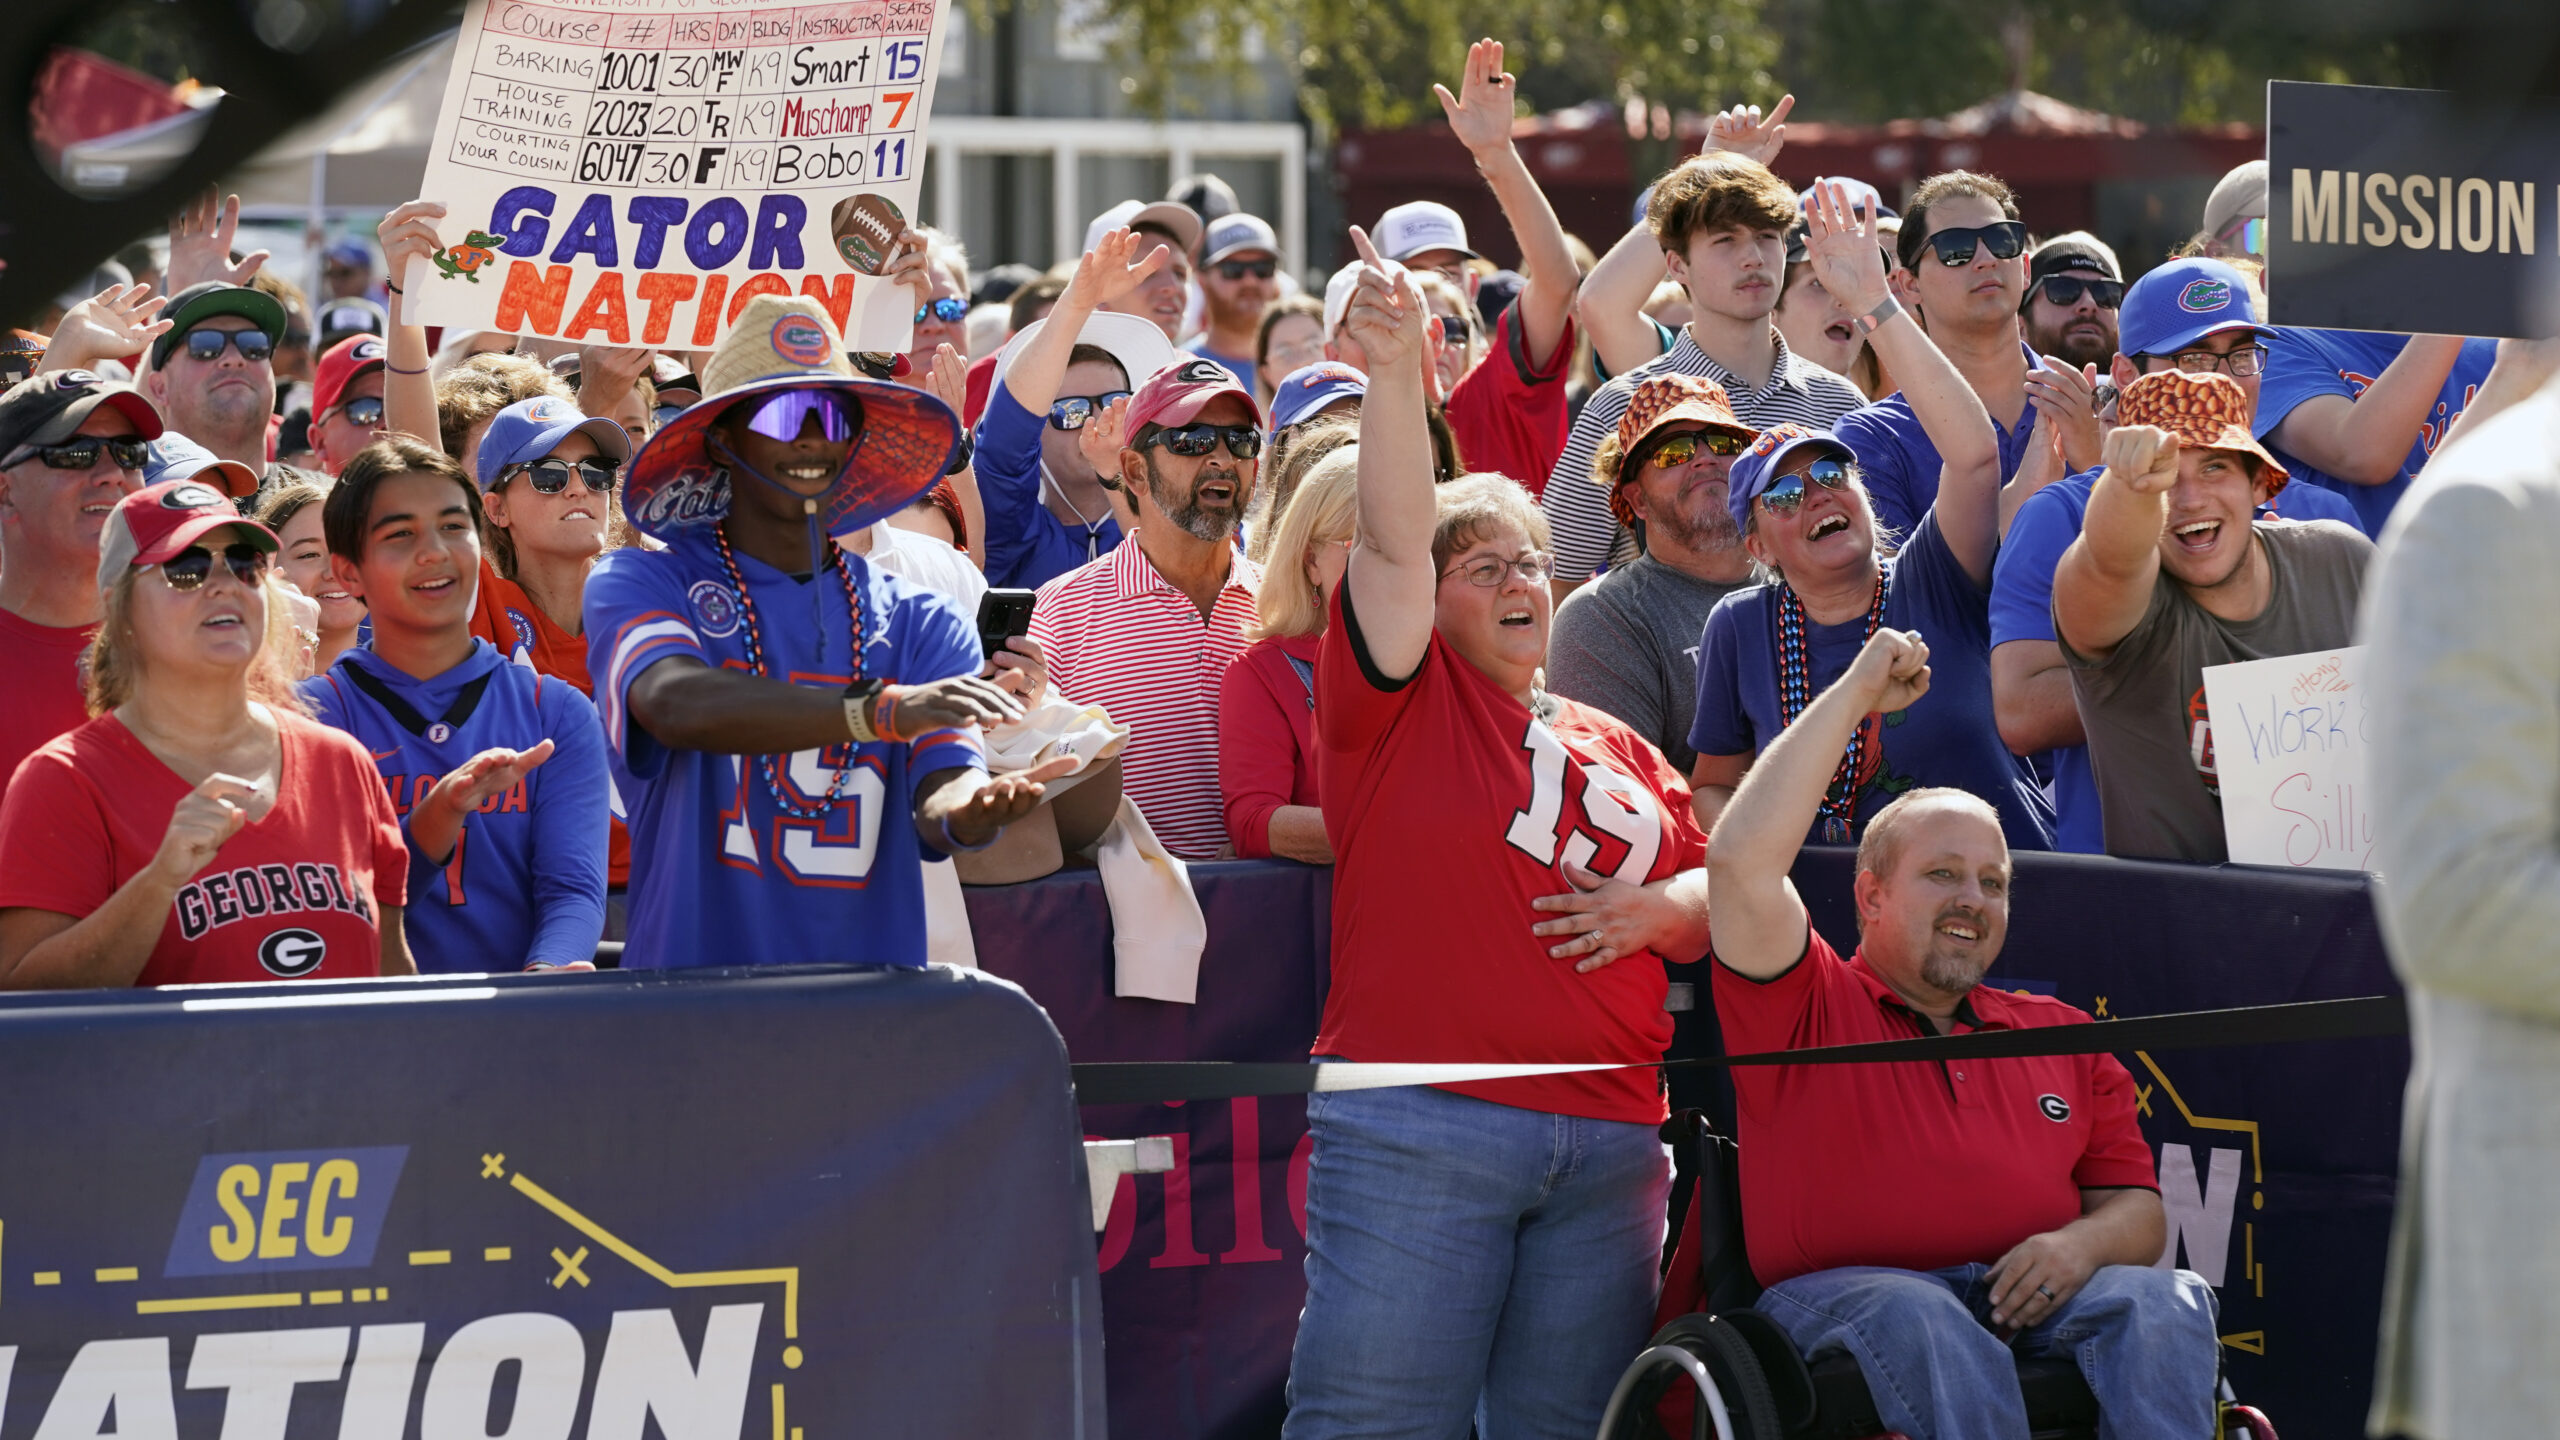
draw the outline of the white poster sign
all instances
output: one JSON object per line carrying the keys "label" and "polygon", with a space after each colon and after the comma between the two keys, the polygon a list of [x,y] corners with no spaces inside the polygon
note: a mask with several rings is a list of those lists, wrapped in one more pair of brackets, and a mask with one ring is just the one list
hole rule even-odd
{"label": "white poster sign", "polygon": [[2370,809],[2370,725],[2364,647],[2349,648],[2205,668],[2203,675],[2230,859],[2236,862],[2306,868],[2369,870],[2375,832]]}
{"label": "white poster sign", "polygon": [[910,342],[915,291],[877,278],[893,239],[915,213],[947,0],[867,0],[783,6],[747,0],[469,0],[425,178],[424,197],[448,204],[443,249],[400,279],[415,323],[539,335],[580,343],[699,349],[713,347],[750,298],[762,294],[806,294],[821,301],[856,351],[904,351]]}

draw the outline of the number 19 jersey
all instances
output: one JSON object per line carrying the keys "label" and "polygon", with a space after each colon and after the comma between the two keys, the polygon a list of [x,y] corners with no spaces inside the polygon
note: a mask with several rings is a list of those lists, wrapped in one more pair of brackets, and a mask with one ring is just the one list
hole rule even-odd
{"label": "number 19 jersey", "polygon": [[[583,597],[591,674],[631,835],[630,923],[624,968],[851,962],[921,966],[927,952],[921,864],[930,859],[912,826],[914,780],[939,769],[984,766],[974,734],[957,728],[931,731],[907,743],[843,744],[772,758],[773,780],[797,810],[821,804],[849,752],[854,765],[822,819],[797,818],[775,803],[763,774],[765,757],[676,749],[663,745],[629,714],[629,688],[653,664],[680,655],[717,667],[749,672],[748,616],[710,537],[687,534],[666,551],[617,550],[597,563]],[[850,683],[851,631],[844,585],[829,571],[802,581],[740,553],[737,557],[770,677],[834,693]],[[947,600],[845,555],[864,610],[863,675],[911,685],[978,671],[982,658],[974,629]]]}
{"label": "number 19 jersey", "polygon": [[[1688,787],[1656,749],[1610,715],[1552,696],[1535,713],[1453,650],[1435,630],[1418,670],[1399,685],[1378,674],[1364,650],[1348,580],[1339,585],[1316,669],[1318,780],[1327,832],[1335,853],[1331,982],[1315,1052],[1366,1062],[1655,1062],[1673,1037],[1662,958],[1646,951],[1583,974],[1545,952],[1561,940],[1533,935],[1531,927],[1554,916],[1531,908],[1536,898],[1570,892],[1566,863],[1639,886],[1703,864],[1706,842],[1690,811]],[[1443,1088],[1501,1104],[1601,1119],[1657,1124],[1666,1114],[1656,1070],[1626,1069],[1450,1085]]]}

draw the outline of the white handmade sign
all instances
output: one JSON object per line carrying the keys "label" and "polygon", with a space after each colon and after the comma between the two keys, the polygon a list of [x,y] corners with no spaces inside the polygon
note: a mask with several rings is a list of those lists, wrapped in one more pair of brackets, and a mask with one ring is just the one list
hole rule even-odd
{"label": "white handmade sign", "polygon": [[2203,678],[2230,859],[2236,862],[2307,868],[2368,870],[2375,836],[2369,798],[2370,740],[2364,647],[2348,648],[2205,668]]}
{"label": "white handmade sign", "polygon": [[826,306],[853,350],[902,352],[910,343],[915,291],[877,278],[916,204],[948,0],[866,0],[793,6],[734,0],[469,0],[424,182],[424,197],[447,204],[443,249],[400,277],[414,323],[531,334],[590,344],[709,349],[756,294],[807,294]]}

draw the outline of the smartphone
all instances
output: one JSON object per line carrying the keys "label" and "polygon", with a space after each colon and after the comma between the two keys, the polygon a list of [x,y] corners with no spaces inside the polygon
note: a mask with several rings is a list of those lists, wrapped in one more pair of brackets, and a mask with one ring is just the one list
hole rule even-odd
{"label": "smartphone", "polygon": [[1029,589],[1007,588],[991,588],[982,596],[977,617],[977,626],[984,653],[989,660],[1006,651],[1006,639],[1026,635],[1036,601],[1036,592]]}

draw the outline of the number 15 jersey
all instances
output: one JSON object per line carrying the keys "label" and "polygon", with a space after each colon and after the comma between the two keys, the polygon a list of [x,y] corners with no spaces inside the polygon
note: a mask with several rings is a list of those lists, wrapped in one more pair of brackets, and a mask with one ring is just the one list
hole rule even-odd
{"label": "number 15 jersey", "polygon": [[[1452,649],[1436,630],[1416,672],[1399,685],[1378,674],[1365,651],[1347,579],[1337,590],[1315,675],[1319,790],[1335,866],[1330,990],[1314,1052],[1365,1062],[1655,1062],[1672,1037],[1662,959],[1648,950],[1584,975],[1546,951],[1562,940],[1534,935],[1531,926],[1554,917],[1531,907],[1536,898],[1570,892],[1565,864],[1640,886],[1704,864],[1706,842],[1690,811],[1688,786],[1652,745],[1610,715],[1558,697],[1542,697],[1536,714]],[[1666,1114],[1655,1070],[1627,1069],[1458,1084],[1443,1088],[1501,1104],[1601,1119],[1657,1124]]]}

